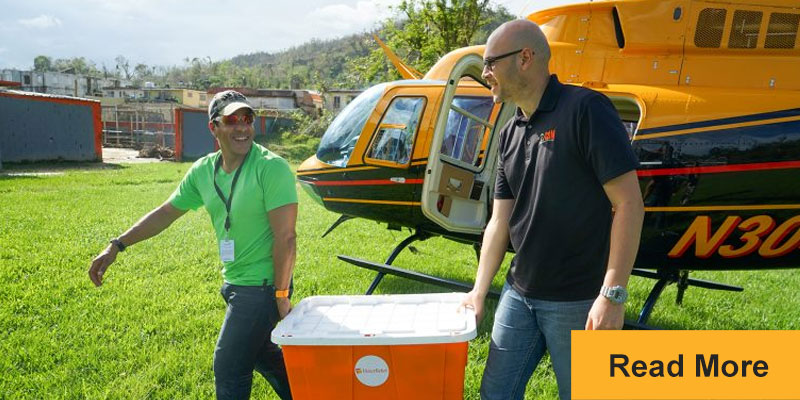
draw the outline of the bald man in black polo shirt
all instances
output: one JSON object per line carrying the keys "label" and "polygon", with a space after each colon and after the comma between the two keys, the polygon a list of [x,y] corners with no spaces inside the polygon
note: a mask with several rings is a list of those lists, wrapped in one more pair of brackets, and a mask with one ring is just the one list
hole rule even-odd
{"label": "bald man in black polo shirt", "polygon": [[625,129],[609,99],[589,89],[561,84],[548,70],[550,51],[546,38],[537,25],[527,20],[516,20],[504,24],[491,34],[485,47],[483,76],[490,85],[495,102],[511,101],[518,106],[517,115],[501,130],[493,212],[485,232],[475,286],[464,301],[466,306],[474,307],[479,320],[483,315],[484,300],[505,253],[509,239],[516,252],[496,311],[489,354],[481,386],[481,397],[485,399],[522,399],[528,381],[546,350],[550,352],[561,399],[570,399],[570,330],[591,329],[620,329],[624,322],[626,288],[638,247],[644,211],[636,171],[638,164]]}

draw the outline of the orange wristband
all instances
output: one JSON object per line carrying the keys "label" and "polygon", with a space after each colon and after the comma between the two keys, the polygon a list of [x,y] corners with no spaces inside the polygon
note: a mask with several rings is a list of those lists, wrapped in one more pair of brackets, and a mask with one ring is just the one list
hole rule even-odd
{"label": "orange wristband", "polygon": [[285,290],[276,290],[275,293],[275,297],[278,298],[288,298],[289,292],[289,290],[287,289]]}

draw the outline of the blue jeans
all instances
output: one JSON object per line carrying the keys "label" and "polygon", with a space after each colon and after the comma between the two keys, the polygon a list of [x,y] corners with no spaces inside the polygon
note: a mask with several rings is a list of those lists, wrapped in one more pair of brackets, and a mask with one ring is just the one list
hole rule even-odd
{"label": "blue jeans", "polygon": [[273,286],[241,286],[224,283],[221,289],[221,293],[227,304],[225,319],[221,328],[214,354],[214,372],[217,398],[221,400],[236,399],[249,399],[251,390],[254,370],[258,371],[269,383],[281,399],[292,399],[283,357],[281,349],[270,340],[271,333],[279,318]]}
{"label": "blue jeans", "polygon": [[523,399],[527,383],[544,354],[545,350],[549,350],[559,389],[559,397],[563,400],[571,398],[571,330],[584,330],[589,311],[595,299],[576,301],[547,301],[528,298],[522,295],[506,283],[503,288],[495,315],[489,353],[481,384],[480,394],[482,399]]}

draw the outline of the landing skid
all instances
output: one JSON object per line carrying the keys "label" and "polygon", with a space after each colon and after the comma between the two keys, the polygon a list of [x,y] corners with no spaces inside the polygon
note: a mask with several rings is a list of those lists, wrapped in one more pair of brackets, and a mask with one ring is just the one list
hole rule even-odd
{"label": "landing skid", "polygon": [[708,289],[741,292],[744,288],[700,279],[688,278],[689,271],[681,270],[659,270],[653,271],[641,269],[633,269],[632,275],[654,279],[658,280],[651,290],[639,315],[637,323],[641,324],[645,324],[649,318],[657,301],[667,284],[676,283],[678,290],[676,300],[676,304],[681,305],[685,291],[690,286],[694,286]]}
{"label": "landing skid", "polygon": [[351,219],[355,218],[344,214],[339,217],[339,219],[332,224],[321,237],[321,239],[325,237],[341,224]]}
{"label": "landing skid", "polygon": [[[474,285],[466,283],[399,268],[386,264],[380,264],[357,258],[341,255],[336,256],[341,260],[362,268],[366,268],[378,272],[376,279],[378,282],[387,274],[393,275],[458,291],[462,291],[466,292],[471,290]],[[500,292],[491,288],[487,296],[495,300],[499,299]],[[366,294],[371,294],[378,285],[374,280]]]}
{"label": "landing skid", "polygon": [[[431,235],[424,232],[418,231],[405,239],[395,247],[385,263],[378,263],[343,255],[336,256],[341,260],[361,268],[365,268],[378,272],[365,293],[367,295],[371,295],[377,287],[385,275],[389,274],[429,284],[447,288],[452,290],[468,292],[473,288],[473,284],[453,280],[430,275],[397,267],[391,265],[400,252],[414,242],[418,240],[423,241],[428,239]],[[624,324],[624,329],[650,330],[655,328],[646,325],[642,321],[636,322],[626,320]],[[486,296],[494,300],[498,300],[500,296],[500,292],[491,288]],[[480,259],[479,246],[474,246],[477,258]]]}

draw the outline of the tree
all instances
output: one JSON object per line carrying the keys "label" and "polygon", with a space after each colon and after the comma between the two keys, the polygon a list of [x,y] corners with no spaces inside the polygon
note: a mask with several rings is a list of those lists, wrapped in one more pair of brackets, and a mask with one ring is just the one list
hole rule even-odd
{"label": "tree", "polygon": [[49,56],[40,55],[34,58],[34,70],[42,72],[46,71],[50,71],[52,67],[52,60]]}
{"label": "tree", "polygon": [[134,76],[138,79],[143,79],[147,77],[152,74],[150,67],[145,64],[141,63],[138,63],[134,68],[133,73],[134,71]]}
{"label": "tree", "polygon": [[127,58],[122,55],[118,55],[115,59],[116,65],[116,69],[124,74],[125,79],[131,79],[130,63]]}
{"label": "tree", "polygon": [[[384,21],[378,33],[387,45],[407,63],[421,72],[429,70],[441,56],[457,48],[484,43],[488,35],[483,28],[488,27],[494,28],[501,23],[515,18],[501,6],[491,7],[488,0],[404,0],[394,8],[394,16]],[[394,68],[388,61],[379,47],[372,43],[373,51],[367,56],[355,58],[348,63],[348,82],[354,87],[400,78]]]}
{"label": "tree", "polygon": [[86,60],[84,57],[75,57],[68,59],[57,59],[53,62],[51,70],[62,72],[68,72],[85,75],[101,75],[101,72],[97,68],[94,62]]}

